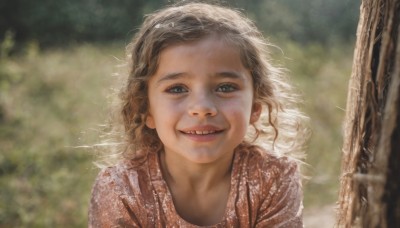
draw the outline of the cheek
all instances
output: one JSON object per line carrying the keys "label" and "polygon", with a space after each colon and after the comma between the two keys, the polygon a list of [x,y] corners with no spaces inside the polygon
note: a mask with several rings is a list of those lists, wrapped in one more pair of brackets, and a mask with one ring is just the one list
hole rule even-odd
{"label": "cheek", "polygon": [[182,112],[182,106],[173,102],[164,101],[160,98],[159,102],[155,102],[152,106],[151,110],[153,115],[154,121],[158,128],[165,126],[168,126],[172,124],[177,121],[177,119],[180,115]]}
{"label": "cheek", "polygon": [[244,122],[246,124],[250,122],[250,118],[251,114],[252,104],[245,99],[242,100],[240,99],[231,102],[227,102],[224,106],[224,112],[234,121],[240,122]]}

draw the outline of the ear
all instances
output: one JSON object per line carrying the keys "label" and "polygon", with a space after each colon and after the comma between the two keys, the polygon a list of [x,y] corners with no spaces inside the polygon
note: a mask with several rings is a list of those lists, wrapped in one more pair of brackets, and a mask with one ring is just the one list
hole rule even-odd
{"label": "ear", "polygon": [[252,124],[259,120],[262,110],[262,105],[259,103],[254,103],[252,109],[252,111],[250,119],[250,124]]}
{"label": "ear", "polygon": [[155,129],[156,128],[155,124],[154,119],[151,115],[152,114],[148,114],[146,118],[146,122],[145,123],[147,127],[151,129]]}

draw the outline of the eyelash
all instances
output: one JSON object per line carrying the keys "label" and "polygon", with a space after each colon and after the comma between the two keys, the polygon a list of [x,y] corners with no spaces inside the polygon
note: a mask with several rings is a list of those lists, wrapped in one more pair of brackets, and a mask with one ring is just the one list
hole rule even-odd
{"label": "eyelash", "polygon": [[[219,85],[217,89],[217,92],[221,92],[226,93],[234,92],[234,91],[238,90],[238,87],[235,85],[231,83],[226,83]],[[220,91],[221,88],[225,88],[225,91]],[[227,88],[227,92],[226,90]]]}
{"label": "eyelash", "polygon": [[[168,93],[174,94],[178,94],[183,93],[189,91],[184,87],[186,86],[180,85],[175,85],[168,87],[165,91]],[[179,89],[181,91],[175,91]]]}
{"label": "eyelash", "polygon": [[[230,83],[224,83],[217,86],[216,92],[227,93],[233,92],[237,90],[238,90],[238,86],[234,84]],[[183,85],[172,85],[165,90],[165,92],[172,94],[180,94],[188,92],[188,89]]]}

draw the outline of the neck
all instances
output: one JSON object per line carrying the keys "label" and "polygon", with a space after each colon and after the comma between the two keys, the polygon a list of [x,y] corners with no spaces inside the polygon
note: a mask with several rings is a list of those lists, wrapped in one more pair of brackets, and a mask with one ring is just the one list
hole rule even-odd
{"label": "neck", "polygon": [[174,155],[173,159],[166,153],[163,150],[160,154],[161,168],[165,179],[170,188],[173,186],[177,187],[183,190],[184,189],[196,192],[202,192],[210,190],[218,184],[230,182],[230,177],[234,152],[228,154],[219,160],[212,163],[202,164],[191,162],[184,159],[177,159]]}

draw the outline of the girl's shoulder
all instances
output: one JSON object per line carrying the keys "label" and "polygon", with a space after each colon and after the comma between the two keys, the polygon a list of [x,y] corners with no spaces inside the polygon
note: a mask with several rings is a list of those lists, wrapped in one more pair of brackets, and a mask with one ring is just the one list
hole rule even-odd
{"label": "girl's shoulder", "polygon": [[134,159],[129,160],[129,159],[122,160],[115,164],[110,166],[103,167],[98,174],[96,179],[96,183],[99,184],[116,186],[117,188],[121,186],[129,185],[132,187],[136,186],[134,183],[132,186],[132,182],[136,182],[139,178],[143,179],[149,178],[149,169],[150,167],[148,159],[150,156],[142,159],[138,159],[134,160]]}
{"label": "girl's shoulder", "polygon": [[[90,227],[119,227],[123,224],[137,224],[134,222],[142,221],[146,221],[147,215],[144,209],[148,202],[153,202],[152,194],[150,169],[149,163],[152,163],[145,159],[141,162],[133,160],[124,160],[114,165],[102,168],[98,175],[92,188],[92,194],[89,212],[89,223],[93,225]],[[134,211],[137,219],[133,221],[129,214]]]}
{"label": "girl's shoulder", "polygon": [[292,175],[293,176],[298,176],[299,172],[299,162],[293,158],[287,156],[275,154],[259,146],[245,146],[239,152],[241,158],[239,159],[242,166],[247,166],[247,171],[250,176],[262,176],[269,179],[275,177]]}

